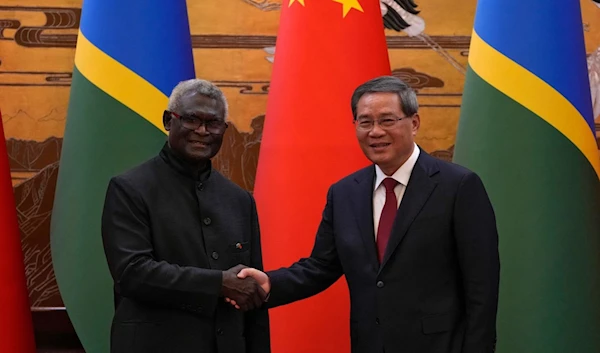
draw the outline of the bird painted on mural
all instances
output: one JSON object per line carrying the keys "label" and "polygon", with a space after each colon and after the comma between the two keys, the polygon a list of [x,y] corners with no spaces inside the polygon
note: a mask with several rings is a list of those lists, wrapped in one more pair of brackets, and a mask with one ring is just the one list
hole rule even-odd
{"label": "bird painted on mural", "polygon": [[244,2],[257,8],[262,11],[271,11],[280,10],[281,6],[281,3],[276,1],[266,0],[243,0]]}
{"label": "bird painted on mural", "polygon": [[398,32],[403,31],[409,36],[413,37],[423,33],[425,26],[425,21],[417,15],[420,11],[415,9],[419,6],[412,0],[380,0],[380,5],[383,18],[384,27]]}

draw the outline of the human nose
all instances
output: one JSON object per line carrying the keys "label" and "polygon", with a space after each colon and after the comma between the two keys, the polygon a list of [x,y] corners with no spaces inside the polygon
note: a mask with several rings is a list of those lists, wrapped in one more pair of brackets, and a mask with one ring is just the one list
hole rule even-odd
{"label": "human nose", "polygon": [[208,135],[209,133],[207,129],[207,128],[206,124],[202,121],[201,122],[200,120],[199,125],[194,131],[195,132],[202,135]]}
{"label": "human nose", "polygon": [[372,137],[379,137],[384,135],[385,134],[385,130],[381,128],[378,121],[377,120],[373,122],[373,126],[369,132],[369,136]]}

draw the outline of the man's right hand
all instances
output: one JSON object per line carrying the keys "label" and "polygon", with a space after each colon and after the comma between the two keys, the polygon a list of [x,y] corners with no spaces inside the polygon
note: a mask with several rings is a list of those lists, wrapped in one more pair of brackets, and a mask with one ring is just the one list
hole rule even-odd
{"label": "man's right hand", "polygon": [[244,311],[251,310],[260,307],[263,303],[266,297],[266,293],[257,282],[254,278],[238,278],[237,275],[244,266],[238,265],[222,273],[223,276],[221,294],[226,298],[233,300],[240,309]]}
{"label": "man's right hand", "polygon": [[[237,273],[237,277],[241,279],[254,278],[258,283],[268,298],[268,294],[270,293],[271,285],[269,277],[263,272],[259,270],[252,268],[245,267]],[[226,297],[225,300],[229,303],[234,306],[238,309],[242,309],[240,306],[234,299]]]}
{"label": "man's right hand", "polygon": [[256,269],[246,267],[240,271],[237,275],[238,278],[246,278],[251,277],[255,279],[267,295],[270,293],[271,287],[271,283],[269,278],[266,273]]}

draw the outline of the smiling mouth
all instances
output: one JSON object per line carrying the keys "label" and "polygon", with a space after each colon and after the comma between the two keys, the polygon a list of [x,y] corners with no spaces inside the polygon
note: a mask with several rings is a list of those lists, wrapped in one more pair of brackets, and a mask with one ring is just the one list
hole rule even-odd
{"label": "smiling mouth", "polygon": [[205,142],[197,141],[190,141],[190,143],[192,146],[201,147],[207,147],[211,144]]}
{"label": "smiling mouth", "polygon": [[374,144],[370,144],[371,149],[372,148],[379,149],[384,148],[390,145],[392,143],[372,143]]}

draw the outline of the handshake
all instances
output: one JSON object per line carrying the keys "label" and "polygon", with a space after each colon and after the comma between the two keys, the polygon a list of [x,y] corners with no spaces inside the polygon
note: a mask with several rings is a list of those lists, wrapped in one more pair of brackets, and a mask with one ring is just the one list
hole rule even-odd
{"label": "handshake", "polygon": [[239,310],[246,311],[258,308],[266,301],[271,288],[269,277],[263,272],[253,268],[249,268],[240,264],[223,272],[222,286],[221,293],[225,298],[225,300]]}

